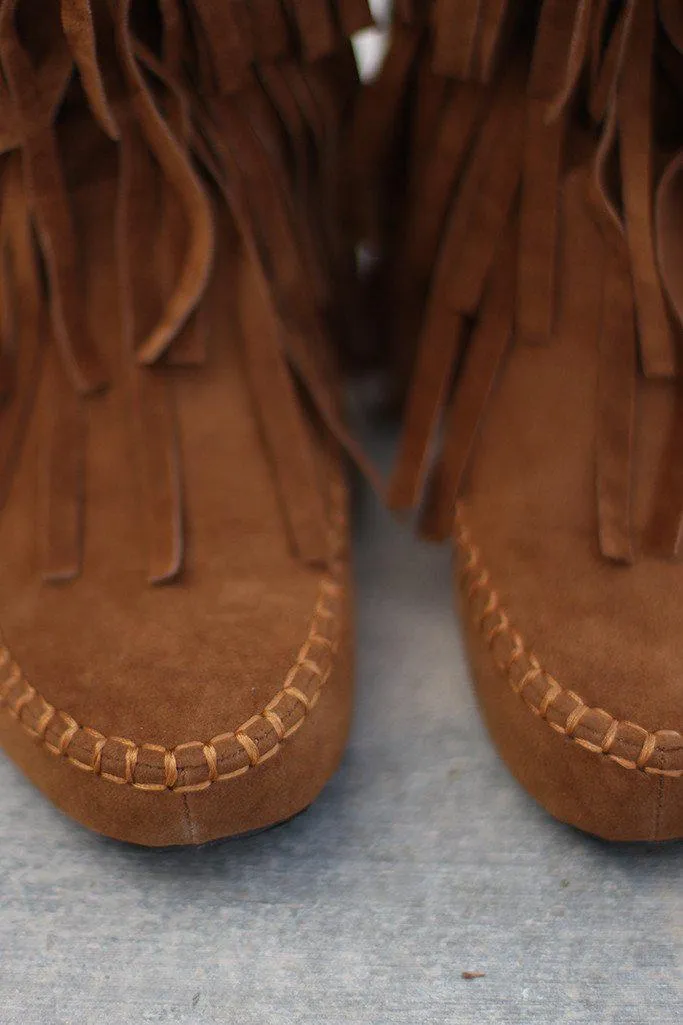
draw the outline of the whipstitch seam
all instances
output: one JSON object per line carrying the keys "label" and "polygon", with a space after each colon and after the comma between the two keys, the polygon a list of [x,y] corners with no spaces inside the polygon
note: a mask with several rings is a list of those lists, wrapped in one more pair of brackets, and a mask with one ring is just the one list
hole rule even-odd
{"label": "whipstitch seam", "polygon": [[[660,730],[653,732],[627,720],[619,720],[603,709],[590,707],[573,691],[563,687],[544,668],[512,624],[508,613],[501,603],[498,593],[492,586],[489,571],[482,565],[480,552],[464,522],[462,504],[457,504],[454,539],[462,558],[461,573],[463,595],[472,623],[483,637],[498,670],[507,681],[515,694],[523,700],[531,712],[543,719],[550,728],[592,753],[608,758],[624,768],[637,770],[646,774],[675,779],[683,778],[683,768],[666,769],[651,764],[654,757],[665,750],[658,742],[665,738],[672,742],[679,741],[683,753],[683,734],[673,730]],[[625,758],[613,751],[621,730],[636,731],[643,738],[636,758]],[[577,731],[589,712],[606,719],[606,728],[599,744],[581,736],[577,736]],[[556,711],[559,698],[568,698],[574,703],[563,723],[549,719],[550,710]],[[528,693],[529,684],[539,680],[545,681],[546,687],[542,697],[535,703]],[[509,654],[503,659],[496,651],[501,639],[509,643]],[[521,663],[529,664],[521,676],[514,671]],[[622,745],[628,746],[622,738]]]}
{"label": "whipstitch seam", "polygon": [[[330,536],[331,559],[329,572],[321,578],[314,610],[307,636],[280,689],[261,711],[229,732],[219,734],[207,741],[188,741],[170,749],[154,743],[137,744],[128,738],[104,735],[91,727],[80,725],[69,713],[55,708],[28,682],[6,646],[0,644],[0,669],[8,670],[8,675],[0,685],[0,707],[15,719],[22,729],[52,755],[62,758],[74,767],[116,784],[129,785],[137,790],[182,793],[202,791],[216,783],[235,779],[276,755],[282,743],[300,728],[317,703],[321,693],[331,674],[339,645],[340,615],[334,604],[343,597],[343,538],[346,522],[343,506],[343,488],[339,486],[336,491]],[[187,784],[179,783],[184,766],[179,755],[190,749],[202,749],[207,779]],[[163,783],[136,780],[138,761],[142,752],[157,752],[163,760]],[[246,757],[245,763],[228,772],[220,773],[217,745],[234,741],[235,749]],[[125,748],[123,775],[102,770],[103,753],[108,744]],[[91,761],[86,762],[69,753],[75,737],[81,734],[94,740]],[[286,726],[277,708],[287,696],[297,701],[297,713]],[[43,710],[33,727],[22,718],[22,711],[34,701],[41,701]],[[55,743],[47,739],[47,732],[57,716],[65,726]],[[315,690],[309,694],[296,684],[306,672],[316,680]],[[267,727],[267,733],[258,737],[252,737],[248,731],[258,724]],[[311,648],[319,646],[326,655],[323,665],[321,656],[311,657]],[[274,742],[262,749],[262,742],[270,734]],[[19,687],[23,688],[11,702],[10,695]],[[325,631],[325,623],[330,624],[331,638]]]}

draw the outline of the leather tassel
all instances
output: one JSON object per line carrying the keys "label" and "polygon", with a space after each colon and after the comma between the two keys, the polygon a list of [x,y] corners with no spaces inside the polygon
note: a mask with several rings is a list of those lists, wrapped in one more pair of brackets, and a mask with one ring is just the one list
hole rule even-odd
{"label": "leather tassel", "polygon": [[[345,425],[334,398],[314,363],[325,355],[325,338],[315,312],[310,306],[302,312],[306,323],[299,329],[296,317],[283,316],[281,304],[278,300],[278,288],[284,284],[273,277],[269,256],[262,243],[258,221],[254,216],[246,187],[248,179],[237,166],[231,151],[225,144],[226,131],[218,131],[215,123],[204,125],[205,157],[220,188],[236,224],[250,264],[250,269],[245,271],[250,289],[243,293],[251,297],[244,313],[245,346],[252,335],[252,326],[261,324],[263,329],[275,332],[282,352],[275,367],[272,343],[268,363],[275,374],[284,375],[284,366],[294,370],[323,423],[336,443],[342,447],[379,494],[383,490],[379,476]],[[281,444],[277,429],[278,419],[272,412],[273,385],[260,377],[252,377],[255,382],[254,394],[258,418],[269,417],[267,428],[273,446]],[[253,374],[259,374],[263,366],[256,358],[257,349],[248,355]],[[315,361],[307,352],[307,345],[313,345],[316,354]],[[295,416],[286,405],[282,415]],[[262,410],[259,406],[260,399],[264,399],[267,408]],[[300,300],[306,296],[305,289],[300,292]],[[310,541],[301,550],[309,550]],[[288,465],[278,461],[278,467]],[[291,305],[285,300],[285,309]]]}
{"label": "leather tassel", "polygon": [[471,317],[477,313],[489,272],[493,264],[518,190],[521,172],[524,114],[524,97],[519,67],[512,67],[499,86],[468,163],[446,228],[439,258],[443,273],[438,274],[436,287],[441,290],[445,300],[453,310]]}
{"label": "leather tassel", "polygon": [[258,111],[254,102],[263,98],[250,92],[244,95],[245,109],[253,113],[252,121],[256,135],[264,138],[273,137],[277,148],[282,148],[284,159],[285,139],[290,152],[291,182],[293,199],[291,213],[296,222],[296,230],[301,254],[317,305],[322,306],[328,302],[330,294],[328,269],[325,265],[318,228],[309,215],[315,189],[315,177],[312,158],[314,142],[310,129],[293,87],[299,84],[294,75],[289,73],[289,63],[284,62],[262,71],[262,79],[266,94],[272,104],[273,112],[284,128],[281,142],[275,139],[276,128],[270,111],[266,111],[266,121],[259,130],[257,119],[260,113],[262,121],[264,110]]}
{"label": "leather tassel", "polygon": [[183,531],[183,504],[181,488],[180,457],[176,420],[172,400],[171,382],[165,379],[164,367],[135,367],[132,374],[133,415],[139,441],[137,454],[146,528],[148,560],[148,583],[155,585],[169,583],[176,579],[182,568],[184,540]]}
{"label": "leather tassel", "polygon": [[256,62],[264,66],[285,56],[290,48],[288,28],[283,7],[277,0],[250,0],[248,5],[253,34],[254,56]]}
{"label": "leather tassel", "polygon": [[300,112],[305,128],[310,160],[308,189],[298,193],[302,216],[312,239],[315,264],[321,269],[324,286],[320,293],[319,309],[331,310],[335,295],[339,294],[336,261],[339,256],[338,227],[341,214],[340,205],[341,185],[338,168],[341,129],[338,112],[322,77],[310,77],[293,63],[287,63],[284,68],[285,79]]}
{"label": "leather tassel", "polygon": [[629,3],[625,3],[606,40],[605,35],[612,0],[596,0],[590,33],[590,63],[589,112],[594,123],[601,124],[606,117],[609,103],[613,93],[622,56],[625,38],[628,30],[632,9]]}
{"label": "leather tassel", "polygon": [[96,33],[92,8],[90,0],[60,0],[60,7],[62,26],[91,108],[94,115],[104,132],[113,140],[118,140],[119,134],[115,117],[108,100],[98,58]]}
{"label": "leather tassel", "polygon": [[[148,131],[150,107],[163,112],[166,133],[189,164],[190,121],[184,97],[177,83],[183,49],[182,30],[178,8],[166,1],[162,50],[165,66],[138,41],[128,35],[127,23],[119,23],[118,47],[128,65],[128,75],[119,82],[122,130],[116,234],[124,347],[133,358],[161,322],[184,268],[175,255],[187,244],[190,227],[184,192],[169,185],[168,166],[159,150],[165,140]],[[136,437],[135,452],[147,551],[147,575],[149,583],[157,585],[174,581],[182,570],[184,546],[180,456],[170,371],[161,367],[137,367],[131,363],[127,380],[131,403],[131,425]],[[195,304],[169,337],[168,362],[200,362],[204,355],[200,307]],[[156,100],[150,91],[141,113],[129,99],[134,59],[159,89]]]}
{"label": "leather tassel", "polygon": [[211,106],[213,126],[208,128],[212,135],[214,146],[224,167],[224,173],[233,201],[238,206],[232,210],[241,221],[241,230],[251,232],[276,299],[278,311],[285,321],[302,325],[309,324],[314,306],[295,233],[288,199],[278,180],[272,161],[249,125],[241,104],[227,96]]}
{"label": "leather tassel", "polygon": [[297,334],[282,323],[271,300],[269,287],[253,247],[247,242],[239,293],[240,314],[244,339],[243,351],[248,378],[254,398],[254,408],[267,446],[272,456],[272,467],[294,553],[311,566],[324,564],[327,557],[327,536],[322,515],[326,498],[312,446],[312,437],[302,409],[296,379],[304,390],[333,441],[344,449],[377,491],[381,492],[381,483],[375,470],[345,425],[335,396],[327,383],[323,367],[325,352],[321,337]]}
{"label": "leather tassel", "polygon": [[0,8],[0,59],[24,128],[23,151],[25,173],[29,182],[30,200],[49,278],[53,330],[71,380],[80,392],[87,393],[101,388],[105,381],[104,371],[93,340],[89,337],[84,321],[80,291],[80,255],[67,194],[53,122],[71,76],[72,62],[65,40],[47,57],[44,65],[37,68],[20,40],[15,23],[15,14],[19,0],[6,0]]}
{"label": "leather tassel", "polygon": [[397,457],[388,488],[387,503],[393,510],[405,510],[417,506],[427,476],[432,449],[451,385],[453,374],[464,343],[467,326],[463,316],[447,306],[430,301],[419,343],[413,376],[404,411],[404,420]]}
{"label": "leather tassel", "polygon": [[47,356],[51,394],[51,413],[45,442],[47,458],[46,470],[43,555],[42,576],[46,582],[57,583],[70,581],[79,575],[82,563],[85,450],[87,424],[85,403],[66,379],[61,364],[52,351]]}
{"label": "leather tassel", "polygon": [[678,378],[674,383],[676,391],[670,428],[664,448],[658,473],[654,496],[644,538],[644,546],[647,554],[666,559],[680,559],[683,540],[683,462],[680,455],[683,450],[683,386]]}
{"label": "leather tassel", "polygon": [[507,0],[484,0],[479,37],[479,46],[476,64],[476,79],[483,84],[489,84],[497,72],[504,43],[519,12],[517,5]]}
{"label": "leather tassel", "polygon": [[683,54],[683,9],[680,4],[679,0],[658,0],[658,11],[660,20],[669,39],[678,52]]}
{"label": "leather tassel", "polygon": [[38,256],[34,242],[25,188],[22,178],[20,154],[14,152],[6,159],[2,173],[2,205],[0,217],[0,230],[7,285],[3,298],[11,333],[11,376],[0,415],[0,510],[6,501],[28,425],[39,380],[46,320],[38,263]]}
{"label": "leather tassel", "polygon": [[[186,247],[188,232],[187,214],[181,198],[172,190],[160,183],[158,202],[158,226],[151,245],[151,263],[155,266],[159,286],[151,291],[159,296],[173,294],[178,277],[182,270],[182,256]],[[178,84],[179,67],[177,61],[181,59],[182,50],[179,40],[164,49],[177,52],[164,69],[154,56],[139,43],[135,45],[136,54],[142,65],[156,81],[163,73],[165,89],[162,94],[155,98],[170,132],[189,164],[190,158],[191,121],[186,99]],[[200,366],[206,361],[206,327],[200,304],[188,316],[165,353],[168,364],[183,366]],[[161,317],[163,306],[160,300],[157,312]],[[151,322],[148,329],[152,331],[155,325]],[[181,35],[178,27],[175,34]]]}
{"label": "leather tassel", "polygon": [[[284,69],[287,80],[307,125],[312,143],[311,173],[312,185],[308,215],[313,221],[313,232],[319,236],[327,273],[332,281],[339,282],[344,272],[343,264],[345,256],[351,256],[350,246],[345,250],[340,231],[342,224],[341,199],[342,182],[341,175],[341,142],[343,135],[343,115],[324,69],[316,66],[303,69],[289,63]],[[333,299],[332,290],[329,290],[328,303]]]}
{"label": "leather tassel", "polygon": [[[281,260],[283,275],[274,274],[273,251],[264,246],[260,219],[256,215],[248,189],[258,180],[257,167],[238,166],[232,151],[225,143],[226,139],[238,140],[241,128],[236,109],[230,108],[222,101],[219,108],[215,106],[213,122],[202,126],[208,147],[206,154],[236,224],[250,261],[253,265],[253,287],[250,294],[265,295],[264,310],[258,313],[258,303],[250,302],[249,324],[267,315],[270,322],[277,320],[277,333],[283,350],[312,401],[321,419],[337,443],[345,450],[378,492],[382,490],[378,475],[346,427],[324,382],[307,353],[303,339],[310,339],[319,356],[326,346],[322,327],[305,286],[297,287],[297,270],[290,259]],[[259,195],[259,215],[266,214],[267,226],[272,227],[277,208],[264,208],[264,197]],[[275,420],[272,427],[274,444],[278,441]],[[239,146],[240,158],[247,156],[247,150]],[[278,264],[284,253],[277,253]],[[261,390],[254,397],[257,403]],[[270,304],[270,309],[264,312],[266,304]],[[273,394],[271,384],[268,396]]]}
{"label": "leather tassel", "polygon": [[17,345],[13,290],[15,286],[12,268],[11,256],[4,238],[0,236],[0,410],[14,392],[16,384],[16,343]]}
{"label": "leather tassel", "polygon": [[[183,549],[182,526],[183,519],[178,444],[167,381],[160,370],[133,366],[129,377],[132,405],[132,423],[136,436],[136,452],[148,551],[148,581],[154,584],[169,582],[180,573]],[[156,268],[152,266],[148,275],[145,265],[149,263],[146,246],[152,247],[158,228],[161,199],[157,197],[158,178],[154,163],[137,126],[122,121],[121,160],[117,216],[117,241],[119,281],[125,349],[133,358],[138,338],[147,335],[150,323],[156,322],[160,297]],[[134,249],[133,238],[139,243]]]}
{"label": "leather tassel", "polygon": [[608,190],[608,167],[613,154],[617,136],[616,103],[614,97],[608,120],[596,158],[594,173],[588,192],[592,208],[603,237],[605,254],[603,297],[599,351],[597,431],[597,452],[596,459],[599,539],[601,552],[607,559],[628,563],[634,560],[632,536],[633,445],[637,372],[635,310],[628,250],[618,209]]}
{"label": "leather tassel", "polygon": [[519,268],[517,284],[516,315],[520,340],[528,344],[547,344],[552,334],[555,313],[557,264],[558,198],[566,128],[566,119],[562,116],[549,125],[546,121],[546,101],[530,97],[527,103],[520,211]]}
{"label": "leather tassel", "polygon": [[429,52],[423,52],[417,71],[414,89],[413,108],[410,119],[411,139],[409,155],[412,159],[408,171],[409,179],[414,180],[423,170],[426,163],[428,163],[444,110],[447,106],[453,90],[457,91],[460,84],[434,72]]}
{"label": "leather tassel", "polygon": [[[195,39],[200,51],[198,61],[203,91],[221,95],[237,92],[249,82],[254,55],[249,21],[246,6],[238,3],[226,3],[221,0],[193,0],[191,10],[195,20]],[[122,8],[130,4],[130,0],[123,0]]]}
{"label": "leather tassel", "polygon": [[285,0],[286,4],[290,7],[296,24],[304,57],[308,62],[313,62],[322,58],[331,53],[338,44],[338,35],[331,9],[326,2],[318,0]]}
{"label": "leather tassel", "polygon": [[[683,450],[683,389],[677,381],[677,388],[673,424],[663,457],[647,534],[648,549],[663,557],[680,557],[683,538],[683,462],[680,455]],[[678,153],[668,164],[662,176],[656,193],[655,210],[656,245],[661,280],[676,319],[679,335],[683,320],[683,189],[683,153]]]}
{"label": "leather tassel", "polygon": [[333,61],[291,71],[294,80],[299,79],[311,100],[306,106],[315,139],[315,201],[312,196],[308,209],[314,211],[329,280],[334,283],[324,312],[330,337],[348,367],[356,359],[359,366],[367,357],[369,347],[364,344],[357,276],[355,247],[343,206],[344,186],[343,151],[346,123],[346,106],[335,85]]}
{"label": "leather tassel", "polygon": [[[162,54],[161,61],[167,86],[163,100],[163,114],[170,130],[189,160],[191,151],[191,120],[188,100],[180,86],[187,43],[187,26],[179,0],[162,0],[160,7],[162,18]],[[165,289],[172,290],[178,269],[176,253],[183,252],[187,235],[187,229],[182,205],[171,190],[165,190],[162,199],[161,229],[157,238],[158,260]],[[205,364],[207,352],[207,325],[201,303],[191,314],[167,353],[168,364],[182,366],[199,366]],[[140,46],[136,52],[140,58]]]}
{"label": "leather tassel", "polygon": [[271,304],[268,287],[255,260],[247,256],[242,262],[242,273],[239,290],[239,306],[244,338],[243,350],[247,374],[254,399],[254,408],[267,446],[272,456],[272,467],[281,501],[283,513],[295,554],[309,565],[324,564],[328,549],[325,528],[325,501],[310,439],[291,373],[284,358],[281,331],[276,312]]}
{"label": "leather tassel", "polygon": [[431,449],[466,333],[467,321],[477,312],[511,213],[521,170],[522,125],[524,112],[521,68],[512,67],[497,90],[466,167],[444,231],[406,407],[405,420],[398,457],[389,490],[389,502],[394,509],[409,508],[418,502],[431,454]]}
{"label": "leather tassel", "polygon": [[662,284],[679,325],[683,326],[683,150],[669,161],[660,179],[655,196],[655,231],[657,264],[661,277]]}
{"label": "leather tassel", "polygon": [[490,95],[489,91],[474,83],[455,83],[452,94],[442,115],[433,144],[425,153],[408,196],[405,230],[398,251],[393,275],[395,302],[390,312],[393,322],[395,376],[401,384],[409,375],[432,272],[436,259],[453,192],[483,117]]}
{"label": "leather tassel", "polygon": [[187,39],[189,27],[183,5],[183,0],[158,0],[162,31],[161,52],[161,60],[168,73],[174,78],[178,78],[182,72],[183,61],[187,51]]}
{"label": "leather tassel", "polygon": [[436,0],[435,19],[435,36],[433,66],[436,73],[462,80],[468,80],[473,77],[482,10],[484,4],[483,0]]}
{"label": "leather tassel", "polygon": [[624,253],[607,245],[606,252],[603,313],[600,343],[600,362],[598,380],[597,469],[598,513],[600,548],[605,557],[615,561],[630,563],[634,558],[632,540],[632,497],[633,451],[636,375],[636,342],[633,297],[628,261]]}
{"label": "leather tassel", "polygon": [[420,529],[423,536],[436,541],[446,540],[452,533],[457,498],[461,493],[480,425],[489,401],[500,366],[512,341],[514,324],[517,229],[516,217],[501,247],[486,289],[478,319],[472,332],[444,422],[443,439],[438,458],[432,471],[420,520]]}
{"label": "leather tassel", "polygon": [[442,114],[431,147],[425,151],[410,187],[407,203],[406,225],[399,255],[396,260],[396,293],[399,303],[404,295],[403,289],[412,281],[424,288],[427,284],[436,258],[444,221],[455,184],[465,164],[485,110],[487,94],[480,86],[467,83],[457,83]]}
{"label": "leather tassel", "polygon": [[559,192],[567,118],[567,108],[586,55],[590,9],[590,0],[545,0],[540,13],[528,86],[523,173],[522,177],[516,319],[518,335],[522,341],[534,344],[548,343],[552,332],[555,312],[558,241]]}
{"label": "leather tassel", "polygon": [[423,33],[421,26],[396,25],[393,30],[391,44],[378,78],[367,85],[356,109],[351,128],[348,150],[348,170],[350,206],[356,220],[354,227],[356,237],[362,242],[376,248],[382,235],[377,213],[382,207],[380,199],[387,162],[391,156],[395,141],[393,131],[399,120],[399,112],[405,101],[413,67]]}
{"label": "leather tassel", "polygon": [[331,347],[325,343],[325,337],[321,326],[316,332],[315,328],[305,333],[283,327],[284,346],[289,363],[333,442],[343,450],[375,492],[380,497],[384,492],[382,481],[375,467],[346,425],[341,410],[341,399],[335,388],[330,382],[337,378],[330,375],[330,364],[334,357]]}
{"label": "leather tassel", "polygon": [[129,27],[129,0],[122,0],[117,15],[117,39],[120,59],[130,94],[130,107],[169,187],[174,190],[184,208],[188,234],[183,262],[158,322],[137,350],[140,362],[150,364],[155,363],[168,348],[197,305],[206,287],[213,260],[213,219],[209,202],[189,159],[168,129],[147,87],[141,70],[134,56]]}
{"label": "leather tassel", "polygon": [[573,27],[563,62],[564,74],[556,94],[552,97],[547,110],[548,121],[551,121],[560,116],[571,104],[578,90],[585,72],[590,69],[591,55],[592,28],[595,15],[595,6],[601,0],[576,0]]}
{"label": "leather tassel", "polygon": [[652,119],[656,17],[654,0],[632,0],[633,10],[617,90],[617,108],[624,214],[634,288],[641,360],[645,375],[650,378],[673,377],[677,371],[677,357],[673,334],[656,264],[653,219],[653,132]]}

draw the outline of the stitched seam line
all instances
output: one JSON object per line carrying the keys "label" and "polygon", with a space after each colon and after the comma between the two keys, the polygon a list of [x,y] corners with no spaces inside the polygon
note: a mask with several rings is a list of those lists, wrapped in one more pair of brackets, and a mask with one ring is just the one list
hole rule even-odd
{"label": "stitched seam line", "polygon": [[[329,572],[321,577],[315,607],[306,638],[281,688],[260,712],[229,732],[222,733],[206,741],[188,741],[170,749],[154,743],[137,744],[128,738],[104,735],[89,726],[82,726],[67,712],[56,709],[28,682],[7,648],[0,643],[0,669],[5,669],[6,677],[0,684],[0,705],[39,746],[78,769],[92,773],[109,782],[144,791],[186,793],[202,791],[217,783],[235,779],[277,754],[281,746],[304,722],[317,703],[323,688],[331,675],[339,645],[341,617],[339,607],[344,596],[343,578],[345,563],[345,492],[342,483],[335,482],[332,489]],[[182,783],[184,771],[197,771],[197,765],[183,759],[183,751],[202,750],[204,778],[191,783]],[[68,752],[77,736],[93,740],[91,760],[87,762]],[[124,774],[106,771],[102,763],[110,764],[114,746],[123,757]],[[136,772],[142,764],[159,772],[159,782],[137,779]],[[42,705],[34,726],[24,720],[23,713],[34,702]],[[156,752],[160,763],[153,766],[140,760],[144,752]],[[61,731],[55,742],[47,739],[48,730],[58,719]],[[223,774],[219,770],[219,762],[242,762]],[[105,761],[106,748],[110,757]]]}
{"label": "stitched seam line", "polygon": [[[497,592],[491,584],[489,571],[482,566],[479,552],[464,521],[462,503],[457,503],[454,540],[461,556],[462,590],[471,620],[476,630],[481,634],[499,672],[509,683],[513,692],[523,700],[531,712],[543,719],[550,728],[592,753],[610,759],[622,767],[665,778],[683,779],[683,734],[673,730],[649,731],[635,723],[617,719],[604,709],[588,706],[578,694],[561,686],[543,667],[511,622],[509,615],[502,606]],[[590,713],[604,721],[605,728],[601,735],[595,728],[588,728],[595,741],[578,733]],[[662,768],[651,763],[659,756],[671,756],[672,749],[680,753],[681,768]],[[540,698],[529,693],[529,685],[543,680],[546,688]],[[559,713],[558,702],[569,699],[573,706],[565,713]],[[638,734],[638,743],[619,734],[620,733]],[[519,664],[528,663],[528,667],[520,676]],[[507,657],[502,657],[502,647],[508,648]],[[559,714],[564,715],[564,722],[554,718]],[[624,753],[632,753],[635,757],[625,757]]]}

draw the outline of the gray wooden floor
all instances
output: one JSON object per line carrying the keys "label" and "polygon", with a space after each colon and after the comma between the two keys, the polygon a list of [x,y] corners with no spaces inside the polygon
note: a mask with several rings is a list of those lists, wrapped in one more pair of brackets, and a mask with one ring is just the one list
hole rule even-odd
{"label": "gray wooden floor", "polygon": [[[195,851],[151,852],[100,840],[64,819],[0,756],[0,1025],[144,1025],[149,1022],[331,1025],[362,1023],[536,1025],[678,1023],[683,1017],[683,846],[610,847],[553,822],[513,781],[499,762],[479,722],[451,606],[448,550],[420,546],[363,492],[357,514],[358,703],[355,728],[344,766],[315,805],[297,820],[268,833]],[[485,971],[484,978],[464,980],[462,971]]]}

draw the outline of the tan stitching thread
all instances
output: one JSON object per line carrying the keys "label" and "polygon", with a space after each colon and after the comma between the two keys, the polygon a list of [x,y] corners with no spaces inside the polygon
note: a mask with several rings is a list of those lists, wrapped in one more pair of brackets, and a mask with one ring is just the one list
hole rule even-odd
{"label": "tan stitching thread", "polygon": [[209,775],[209,782],[213,782],[218,778],[217,759],[217,755],[215,747],[211,744],[203,745],[203,752],[208,767]]}
{"label": "tan stitching thread", "polygon": [[5,705],[11,691],[20,681],[23,682],[22,674],[19,665],[14,663],[8,676],[3,683],[0,689],[0,706]]}
{"label": "tan stitching thread", "polygon": [[73,738],[79,729],[78,723],[68,714],[61,712],[61,716],[67,724],[65,729],[61,735],[57,747],[59,755],[66,755],[70,743]]}
{"label": "tan stitching thread", "polygon": [[543,672],[538,662],[532,653],[529,657],[530,667],[523,675],[519,681],[511,681],[511,685],[513,690],[517,695],[521,695],[528,684],[540,676]]}
{"label": "tan stitching thread", "polygon": [[567,692],[567,695],[577,700],[576,706],[567,718],[564,729],[567,736],[572,737],[577,729],[580,722],[584,715],[589,709],[578,696],[572,692]]}
{"label": "tan stitching thread", "polygon": [[126,746],[125,765],[125,779],[127,783],[133,783],[135,778],[135,771],[138,759],[138,747],[133,743]]}
{"label": "tan stitching thread", "polygon": [[44,706],[44,712],[36,724],[35,731],[36,738],[43,739],[45,735],[47,728],[55,714],[55,710],[53,706],[43,700]]}
{"label": "tan stitching thread", "polygon": [[164,764],[165,784],[168,789],[172,789],[175,785],[178,778],[178,772],[175,752],[167,750],[164,755]]}
{"label": "tan stitching thread", "polygon": [[15,701],[11,709],[11,713],[18,718],[21,716],[22,709],[32,702],[36,695],[35,689],[30,685],[25,692]]}
{"label": "tan stitching thread", "polygon": [[329,648],[330,650],[334,650],[334,642],[328,638],[323,635],[318,633],[314,633],[309,636],[309,644],[319,644]]}
{"label": "tan stitching thread", "polygon": [[247,734],[237,731],[234,738],[241,744],[247,754],[252,767],[259,763],[259,749],[257,744]]}
{"label": "tan stitching thread", "polygon": [[513,649],[507,660],[503,663],[497,660],[497,664],[500,671],[509,674],[514,666],[524,655],[524,648],[522,639],[516,631],[512,631],[511,635],[513,643]]}
{"label": "tan stitching thread", "polygon": [[545,717],[551,705],[563,690],[554,678],[546,674],[546,680],[548,687],[538,707],[538,711],[541,716]]}
{"label": "tan stitching thread", "polygon": [[[6,647],[0,643],[0,670],[12,663],[10,674],[0,685],[0,706],[13,716],[25,732],[41,741],[44,748],[53,755],[62,757],[75,768],[92,773],[107,781],[145,791],[199,792],[218,782],[233,780],[275,755],[283,742],[301,727],[319,699],[322,689],[332,673],[332,659],[337,652],[340,629],[340,613],[332,603],[343,596],[342,577],[346,567],[342,557],[346,517],[342,515],[334,518],[330,538],[331,557],[329,574],[321,578],[316,602],[307,636],[292,667],[279,690],[260,713],[231,731],[214,736],[206,743],[195,739],[171,749],[149,743],[138,745],[128,738],[105,736],[89,726],[81,726],[68,713],[54,709],[25,678]],[[187,784],[178,784],[181,772],[186,766],[179,764],[178,753],[193,747],[203,750],[207,779]],[[163,753],[163,782],[144,782],[134,779],[140,756],[145,750]],[[220,774],[217,745],[230,742],[244,752],[248,763]],[[102,769],[103,753],[107,744],[125,747],[123,776]],[[93,738],[92,761],[87,763],[67,752],[74,739],[79,733]],[[266,724],[272,731],[272,741],[263,750],[244,730],[256,723]],[[24,721],[20,713],[35,698],[40,699],[45,709],[34,727]],[[317,688],[309,696],[294,683],[304,671],[313,674]],[[64,722],[64,729],[55,743],[47,739],[48,728],[57,716]],[[297,700],[296,711],[284,711],[287,727],[277,709],[287,696]],[[333,502],[340,508],[345,504],[345,493],[342,484],[334,488]],[[323,649],[324,665],[310,657],[310,647],[316,643]],[[329,639],[323,632],[322,623],[334,623],[335,636]],[[21,684],[22,690],[10,708],[8,701],[11,692]]]}
{"label": "tan stitching thread", "polygon": [[276,734],[278,741],[282,741],[285,731],[285,729],[281,719],[273,709],[267,708],[263,714],[264,718],[269,722]]}
{"label": "tan stitching thread", "polygon": [[300,690],[294,686],[290,685],[287,688],[287,692],[298,700],[304,707],[306,711],[309,711],[311,703],[308,697]]}
{"label": "tan stitching thread", "polygon": [[101,771],[101,766],[102,752],[106,742],[106,738],[102,737],[96,741],[93,754],[93,761],[92,770],[95,774],[99,774]]}
{"label": "tan stitching thread", "polygon": [[618,731],[618,724],[617,720],[612,720],[603,740],[601,746],[602,753],[608,754],[617,737]]}
{"label": "tan stitching thread", "polygon": [[479,576],[470,586],[468,593],[470,600],[474,597],[479,590],[485,589],[488,582],[488,573],[484,570]]}
{"label": "tan stitching thread", "polygon": [[496,625],[487,632],[486,637],[487,642],[490,647],[498,636],[509,633],[509,621],[507,615],[501,611],[499,621]]}
{"label": "tan stitching thread", "polygon": [[[662,730],[652,733],[635,724],[618,720],[602,709],[592,708],[584,703],[580,696],[562,687],[551,675],[544,671],[535,655],[526,649],[520,634],[511,625],[508,614],[500,604],[499,595],[490,585],[490,572],[480,565],[480,550],[472,543],[470,533],[463,523],[462,507],[458,504],[455,520],[455,540],[463,560],[462,575],[464,589],[474,624],[483,635],[498,669],[507,679],[514,693],[521,696],[531,711],[542,718],[551,728],[587,750],[608,758],[625,768],[639,770],[648,774],[677,779],[683,778],[683,768],[664,769],[650,763],[659,751],[658,740],[666,735],[676,741],[680,740],[683,750],[683,735],[677,731]],[[598,745],[575,733],[588,712],[597,713],[609,721]],[[625,758],[613,751],[621,730],[637,730],[644,735],[638,754],[634,759]],[[548,715],[561,696],[573,700],[574,705],[563,723],[548,719]],[[542,676],[548,685],[536,704],[523,693],[528,685]],[[504,660],[495,654],[496,642],[505,637],[513,647],[510,656]],[[516,679],[515,667],[524,657],[530,666]],[[498,623],[492,627],[486,623],[495,611],[499,615]],[[483,608],[475,608],[475,602],[480,603],[483,597]]]}
{"label": "tan stitching thread", "polygon": [[314,662],[308,658],[304,658],[298,663],[299,667],[307,669],[315,676],[321,679],[324,675],[324,671]]}
{"label": "tan stitching thread", "polygon": [[645,739],[642,746],[641,751],[636,760],[636,766],[640,769],[645,768],[649,762],[655,750],[656,744],[656,739],[653,734],[648,734]]}

